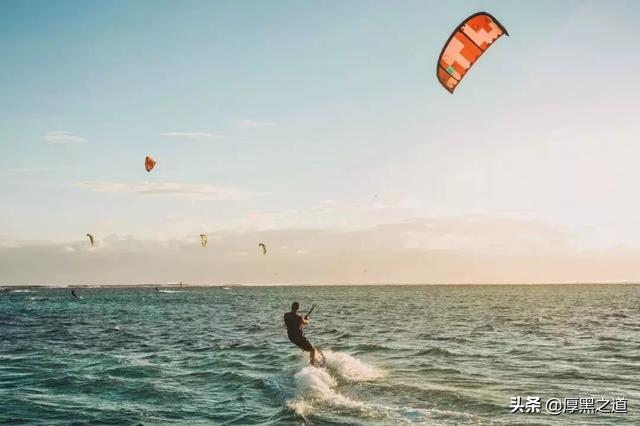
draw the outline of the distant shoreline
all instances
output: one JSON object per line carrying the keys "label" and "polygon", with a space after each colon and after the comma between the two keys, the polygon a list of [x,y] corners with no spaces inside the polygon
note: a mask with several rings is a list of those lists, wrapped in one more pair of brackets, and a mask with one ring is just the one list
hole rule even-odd
{"label": "distant shoreline", "polygon": [[77,288],[81,289],[104,288],[161,288],[165,289],[182,288],[244,288],[267,287],[422,287],[472,286],[600,286],[604,285],[621,286],[631,286],[640,285],[638,282],[563,282],[559,283],[423,283],[419,284],[409,283],[375,283],[359,284],[349,283],[327,284],[220,284],[212,285],[190,284],[134,284],[74,285],[70,284],[66,285],[42,284],[16,285],[0,285],[0,289],[66,289]]}

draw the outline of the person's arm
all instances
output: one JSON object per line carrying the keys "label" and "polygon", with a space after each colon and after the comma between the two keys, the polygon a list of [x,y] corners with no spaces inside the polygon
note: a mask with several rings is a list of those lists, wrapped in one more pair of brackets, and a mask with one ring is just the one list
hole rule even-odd
{"label": "person's arm", "polygon": [[305,317],[297,316],[299,317],[300,325],[301,328],[305,326],[309,323],[309,320]]}

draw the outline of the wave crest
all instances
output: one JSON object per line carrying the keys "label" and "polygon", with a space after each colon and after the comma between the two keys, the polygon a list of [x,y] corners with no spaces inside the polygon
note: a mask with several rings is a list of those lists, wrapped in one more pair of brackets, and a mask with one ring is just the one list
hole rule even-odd
{"label": "wave crest", "polygon": [[383,376],[382,370],[363,362],[348,354],[329,350],[324,350],[322,355],[326,364],[322,367],[305,367],[295,374],[294,381],[299,394],[298,398],[287,402],[287,406],[299,415],[304,416],[312,411],[315,403],[319,403],[366,411],[368,405],[360,401],[355,400],[343,395],[336,390],[338,386],[338,378],[352,382],[370,381]]}
{"label": "wave crest", "polygon": [[332,351],[327,349],[322,351],[324,358],[325,364],[327,368],[341,377],[349,381],[368,381],[380,378],[384,375],[382,370],[374,366],[368,364],[346,353]]}

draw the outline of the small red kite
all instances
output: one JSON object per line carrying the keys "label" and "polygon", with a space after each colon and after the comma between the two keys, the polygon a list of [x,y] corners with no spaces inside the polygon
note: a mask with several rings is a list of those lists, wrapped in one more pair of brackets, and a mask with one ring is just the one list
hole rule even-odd
{"label": "small red kite", "polygon": [[149,172],[153,169],[156,164],[156,162],[152,157],[148,156],[146,156],[145,161],[145,168],[147,172]]}

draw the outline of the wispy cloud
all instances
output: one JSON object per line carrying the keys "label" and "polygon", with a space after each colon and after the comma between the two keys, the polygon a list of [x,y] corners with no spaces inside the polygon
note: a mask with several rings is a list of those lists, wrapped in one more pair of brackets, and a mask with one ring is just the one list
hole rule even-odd
{"label": "wispy cloud", "polygon": [[181,197],[202,200],[218,200],[222,201],[241,200],[253,195],[262,195],[260,194],[254,194],[223,186],[204,184],[195,184],[171,182],[149,182],[134,184],[114,182],[96,181],[85,181],[74,184],[75,187],[95,192],[123,193],[147,196],[164,197]]}
{"label": "wispy cloud", "polygon": [[233,126],[239,128],[249,128],[268,127],[272,127],[277,125],[277,123],[272,121],[260,121],[249,119],[237,119],[233,121]]}
{"label": "wispy cloud", "polygon": [[214,133],[198,131],[194,131],[192,132],[165,132],[160,134],[161,136],[168,137],[185,139],[196,140],[225,140],[229,138],[225,135]]}
{"label": "wispy cloud", "polygon": [[4,172],[11,173],[36,173],[53,171],[62,169],[65,168],[60,166],[58,167],[33,167],[19,168],[15,168],[4,170]]}
{"label": "wispy cloud", "polygon": [[86,138],[80,136],[73,132],[67,131],[49,131],[43,138],[43,140],[51,143],[62,144],[79,144],[89,142]]}

